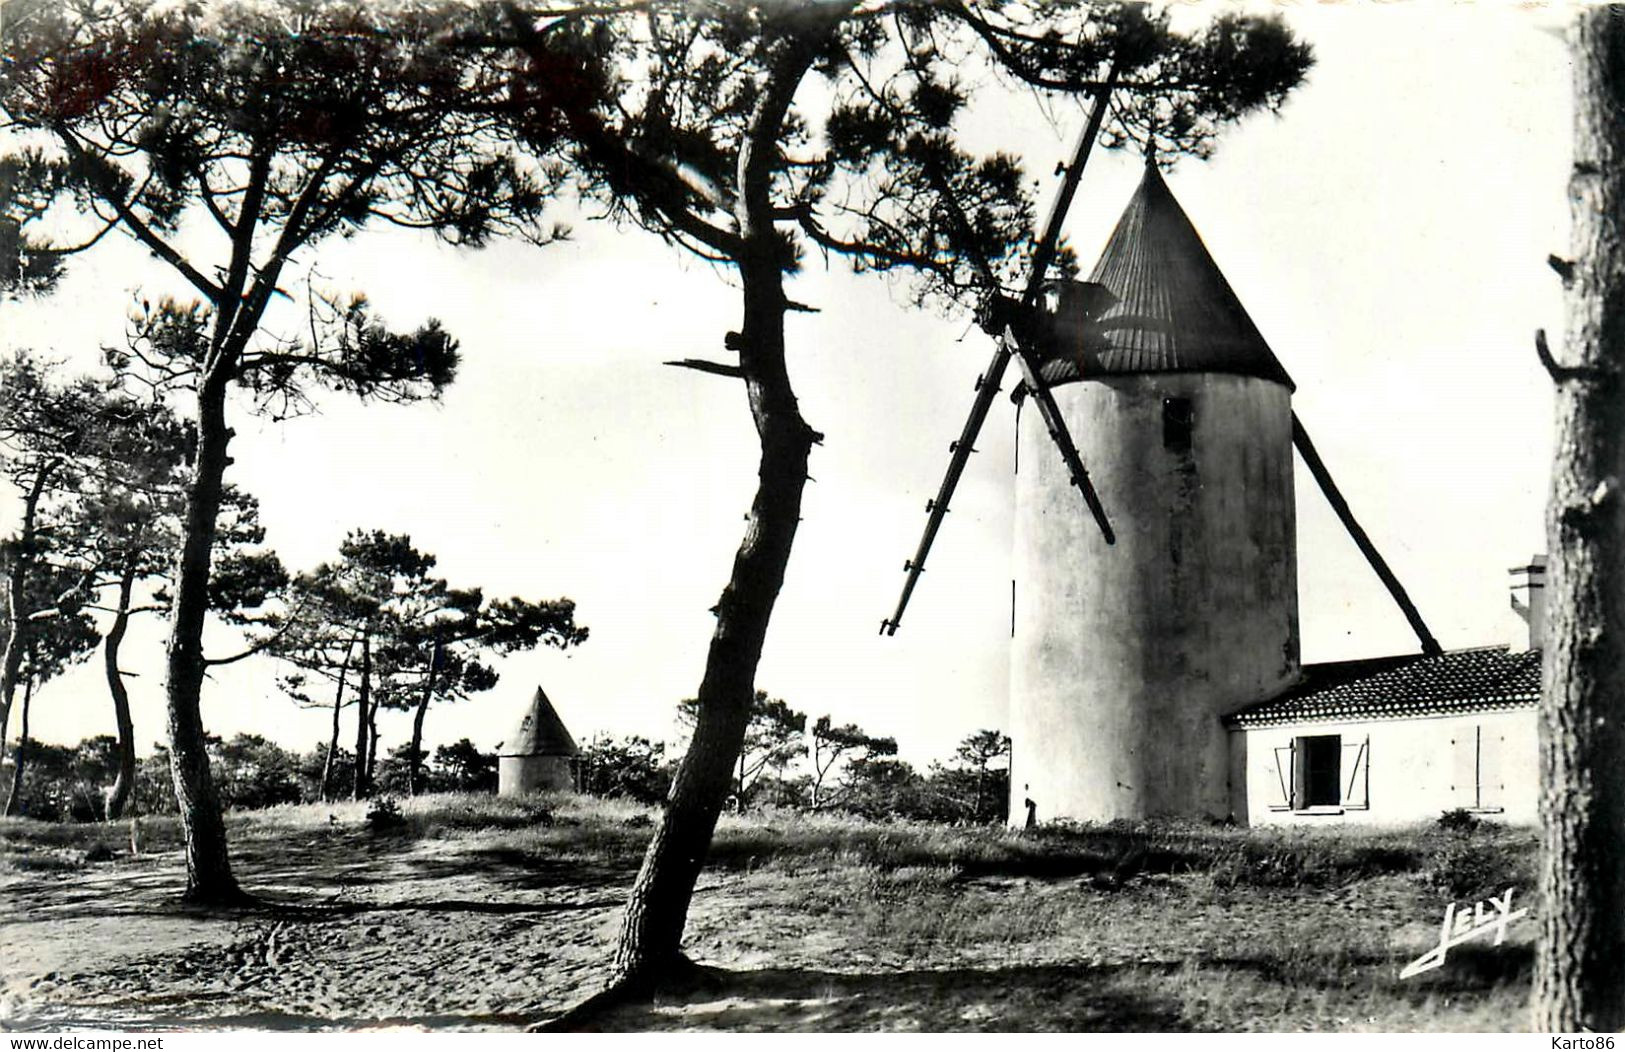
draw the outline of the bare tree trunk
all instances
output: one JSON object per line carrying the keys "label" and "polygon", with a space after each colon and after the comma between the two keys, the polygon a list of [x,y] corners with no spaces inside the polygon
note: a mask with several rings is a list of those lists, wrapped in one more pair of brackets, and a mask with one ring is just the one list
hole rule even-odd
{"label": "bare tree trunk", "polygon": [[815,776],[810,791],[810,808],[815,811],[820,809],[821,801],[821,791],[822,783],[828,770],[833,764],[833,757],[828,765],[821,766],[817,748],[815,743],[814,757]]}
{"label": "bare tree trunk", "polygon": [[245,899],[231,871],[221,807],[210,768],[200,707],[202,684],[206,668],[201,639],[207,614],[211,559],[225,469],[231,461],[226,451],[233,432],[225,424],[225,397],[230,371],[220,362],[204,374],[198,393],[196,466],[188,487],[181,546],[174,575],[175,586],[166,659],[170,762],[185,845],[187,869],[186,900],[233,905]]}
{"label": "bare tree trunk", "polygon": [[774,229],[770,177],[780,130],[796,89],[814,58],[817,33],[782,42],[778,61],[763,84],[739,156],[739,201],[736,216],[744,246],[739,263],[744,308],[739,360],[761,446],[759,483],[730,578],[715,608],[716,625],[698,695],[696,726],[624,912],[612,973],[610,992],[649,989],[683,965],[681,942],[692,894],[729,789],[750,717],[756,671],[775,602],[783,582],[799,520],[811,446],[820,437],[802,420],[785,365],[783,246]]}
{"label": "bare tree trunk", "polygon": [[358,717],[354,769],[352,783],[352,798],[359,801],[370,793],[368,777],[371,766],[368,756],[369,737],[368,737],[372,666],[371,661],[370,632],[364,632],[362,640],[361,677],[358,694]]}
{"label": "bare tree trunk", "polygon": [[417,795],[421,757],[422,735],[426,713],[433,696],[442,650],[440,642],[436,641],[432,649],[425,687],[415,713],[409,748],[409,791],[412,796]]}
{"label": "bare tree trunk", "polygon": [[6,578],[7,623],[4,650],[0,657],[0,762],[4,759],[10,717],[26,644],[26,629],[29,611],[23,609],[26,586],[35,543],[38,507],[43,491],[55,469],[53,465],[40,470],[24,498],[23,518]]}
{"label": "bare tree trunk", "polygon": [[321,776],[320,795],[322,802],[329,802],[333,796],[332,784],[336,754],[341,731],[340,727],[342,703],[350,660],[356,642],[352,639],[348,645],[338,678],[333,704],[331,734]]}
{"label": "bare tree trunk", "polygon": [[3,814],[8,817],[17,816],[20,812],[22,787],[30,735],[29,722],[34,681],[31,677],[25,683],[23,700],[20,716],[20,734],[18,748],[13,757],[12,781]]}
{"label": "bare tree trunk", "polygon": [[117,733],[118,769],[114,781],[105,798],[105,816],[109,821],[120,818],[132,792],[136,773],[135,741],[128,694],[119,665],[119,652],[129,624],[132,592],[137,570],[136,556],[127,557],[119,582],[118,602],[113,622],[105,638],[103,652],[105,673],[114,709]]}
{"label": "bare tree trunk", "polygon": [[1550,550],[1548,631],[1541,708],[1542,844],[1534,1026],[1545,1031],[1619,1031],[1625,1024],[1625,801],[1625,484],[1625,412],[1620,378],[1625,371],[1625,7],[1586,8],[1575,14],[1571,39],[1575,79],[1575,146],[1570,191],[1575,258],[1567,279],[1568,363],[1559,365],[1542,353],[1557,385],[1557,451],[1546,520]]}

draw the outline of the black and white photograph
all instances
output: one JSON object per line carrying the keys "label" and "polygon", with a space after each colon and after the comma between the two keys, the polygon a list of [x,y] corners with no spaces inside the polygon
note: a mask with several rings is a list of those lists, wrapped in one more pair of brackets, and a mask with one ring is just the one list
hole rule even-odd
{"label": "black and white photograph", "polygon": [[1547,1033],[1560,1049],[1610,1049],[1625,1008],[1625,4],[1188,0],[0,0],[0,1028],[11,1043],[108,1033],[146,1050],[170,1034],[716,1032]]}

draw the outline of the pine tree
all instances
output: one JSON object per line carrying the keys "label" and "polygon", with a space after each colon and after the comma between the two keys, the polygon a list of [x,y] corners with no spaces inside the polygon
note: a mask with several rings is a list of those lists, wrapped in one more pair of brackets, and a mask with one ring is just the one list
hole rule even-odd
{"label": "pine tree", "polygon": [[[186,399],[193,444],[173,585],[165,679],[172,764],[186,849],[188,899],[222,903],[244,902],[228,860],[225,830],[204,744],[200,699],[207,663],[201,640],[209,603],[209,571],[233,433],[226,417],[234,390],[277,418],[311,408],[314,390],[326,387],[364,398],[402,401],[435,396],[455,375],[458,345],[433,322],[411,333],[390,333],[359,300],[308,293],[308,338],[273,339],[263,325],[298,255],[327,238],[383,221],[432,229],[471,246],[504,229],[546,240],[534,225],[545,195],[545,168],[519,166],[494,130],[507,96],[485,53],[449,42],[457,11],[423,5],[307,2],[154,5],[138,0],[83,0],[74,4],[27,4],[3,23],[7,61],[0,73],[0,111],[20,146],[0,158],[0,172],[26,172],[33,201],[64,192],[87,224],[78,243],[41,234],[42,207],[9,212],[0,224],[13,269],[25,273],[114,229],[137,240],[201,299],[199,306],[161,303],[146,321],[158,335],[144,361],[156,390]],[[214,241],[177,237],[190,223],[209,229]],[[195,245],[220,245],[216,255],[193,255]],[[549,150],[539,128],[533,152]],[[546,111],[545,88],[531,100]]]}
{"label": "pine tree", "polygon": [[1539,1031],[1617,1031],[1625,1026],[1625,869],[1620,863],[1621,838],[1625,836],[1625,499],[1625,214],[1625,7],[1611,4],[1578,11],[1570,31],[1575,80],[1575,146],[1570,188],[1574,260],[1553,260],[1567,285],[1566,362],[1557,363],[1539,337],[1536,346],[1556,386],[1557,440],[1546,526],[1549,548],[1547,641],[1544,651],[1540,726],[1542,843],[1534,1024]]}
{"label": "pine tree", "polygon": [[[629,900],[607,990],[558,1023],[566,1027],[627,996],[642,996],[688,970],[680,949],[688,907],[749,726],[756,671],[797,531],[811,450],[822,437],[802,416],[786,364],[785,313],[803,308],[786,289],[808,250],[846,259],[856,268],[913,275],[916,299],[941,305],[975,306],[1024,273],[1033,249],[1034,208],[1019,161],[1005,154],[970,154],[956,134],[975,78],[990,71],[1021,87],[1070,95],[1113,96],[1106,145],[1137,145],[1166,159],[1208,153],[1221,126],[1253,110],[1277,107],[1310,66],[1311,53],[1276,20],[1228,14],[1194,35],[1175,34],[1164,17],[1137,5],[904,0],[880,5],[828,0],[790,4],[638,2],[535,11],[510,3],[506,22],[466,42],[519,54],[512,97],[542,96],[534,113],[516,113],[513,132],[546,148],[561,134],[570,139],[573,172],[612,215],[636,222],[688,253],[730,269],[740,291],[741,320],[721,341],[738,360],[672,363],[739,382],[760,443],[759,483],[729,579],[714,610],[716,624],[699,690],[697,723]],[[562,79],[583,88],[562,126],[549,87]]]}

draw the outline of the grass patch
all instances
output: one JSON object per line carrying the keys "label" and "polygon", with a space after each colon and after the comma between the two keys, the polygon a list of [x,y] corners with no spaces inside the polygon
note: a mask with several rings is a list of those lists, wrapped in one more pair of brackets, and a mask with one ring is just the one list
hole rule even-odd
{"label": "grass patch", "polygon": [[[92,823],[57,823],[19,817],[0,818],[0,872],[73,871],[82,868],[87,859],[128,856],[131,852],[132,825],[129,820]],[[136,836],[142,854],[179,849],[182,843],[178,820],[168,816],[139,818]]]}
{"label": "grass patch", "polygon": [[773,866],[787,872],[852,864],[896,870],[913,867],[950,867],[966,878],[989,876],[1050,878],[1089,877],[1108,887],[1148,875],[1207,874],[1218,888],[1324,888],[1381,875],[1401,873],[1425,875],[1431,886],[1472,887],[1522,879],[1532,863],[1534,840],[1526,831],[1497,829],[1464,835],[1419,828],[1394,831],[1342,830],[1244,829],[1168,821],[1066,826],[1023,832],[991,827],[958,827],[912,822],[879,823],[846,816],[786,813],[724,817],[712,846],[711,863],[723,868],[742,869]]}
{"label": "grass patch", "polygon": [[1423,838],[1424,863],[1421,876],[1428,886],[1456,900],[1477,900],[1514,886],[1533,891],[1536,855],[1532,835],[1481,824],[1476,830],[1465,832],[1441,832]]}
{"label": "grass patch", "polygon": [[[954,881],[986,878],[1087,879],[1096,887],[1119,887],[1148,876],[1202,875],[1214,890],[1333,888],[1379,876],[1403,874],[1458,898],[1515,885],[1530,886],[1536,844],[1531,831],[1485,825],[1472,832],[1447,832],[1429,826],[1392,830],[1246,829],[1183,821],[1149,821],[1055,827],[1026,832],[997,827],[963,827],[912,821],[881,822],[843,814],[765,810],[721,817],[708,855],[708,865],[729,872],[771,871],[790,876],[851,868],[887,873],[917,870],[949,874]],[[402,802],[404,836],[456,835],[496,839],[508,851],[558,858],[578,858],[619,867],[636,867],[647,845],[658,810],[624,801],[555,794],[517,799],[467,795],[426,796]],[[346,823],[360,823],[360,811],[344,816]]]}
{"label": "grass patch", "polygon": [[[1242,829],[1187,821],[1153,821],[1048,827],[1026,832],[996,827],[962,827],[911,821],[880,822],[848,815],[770,810],[721,817],[711,848],[708,864],[724,871],[770,870],[787,875],[852,867],[886,873],[916,870],[950,874],[954,878],[1087,878],[1095,887],[1114,888],[1148,876],[1203,875],[1213,890],[1330,888],[1381,875],[1407,874],[1434,890],[1461,900],[1532,883],[1535,848],[1533,832],[1485,824],[1461,831],[1424,827],[1395,830]],[[366,819],[373,801],[287,805],[227,815],[229,835],[260,842],[328,832],[381,838],[482,840],[511,854],[559,859],[577,858],[620,869],[638,865],[659,811],[629,802],[555,793],[515,798],[478,794],[435,794],[397,800],[399,817],[374,828]],[[85,852],[99,844],[128,851],[128,822],[72,824],[0,819],[0,868],[45,864],[14,861],[48,847]],[[177,849],[181,846],[179,823],[172,816],[139,819],[143,853]]]}

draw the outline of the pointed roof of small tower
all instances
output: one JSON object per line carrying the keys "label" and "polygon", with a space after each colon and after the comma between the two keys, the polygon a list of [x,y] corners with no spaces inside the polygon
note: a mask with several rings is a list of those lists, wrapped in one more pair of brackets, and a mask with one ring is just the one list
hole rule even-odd
{"label": "pointed roof of small tower", "polygon": [[[1083,376],[1156,372],[1220,372],[1255,376],[1295,387],[1209,253],[1196,229],[1172,194],[1154,163],[1148,163],[1142,183],[1124,211],[1088,281],[1103,287],[1115,300],[1095,317],[1102,340],[1085,354]],[[1052,383],[1078,379],[1077,363],[1061,358],[1045,364],[1044,377]]]}
{"label": "pointed roof of small tower", "polygon": [[530,705],[516,727],[500,747],[499,754],[503,756],[574,756],[578,751],[576,744],[541,687],[538,686]]}

